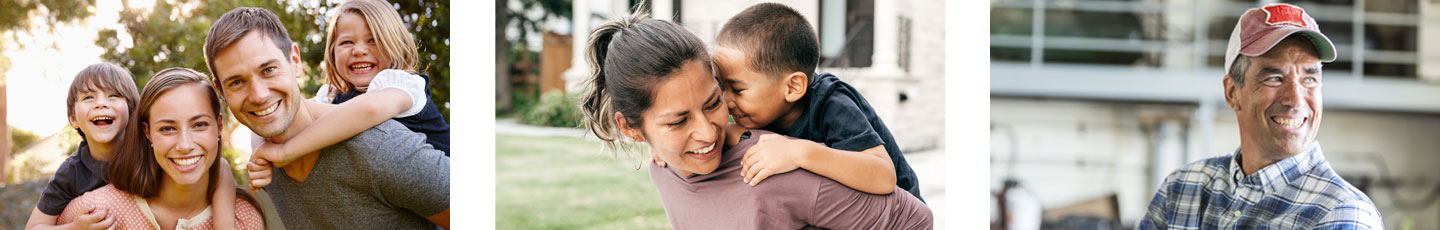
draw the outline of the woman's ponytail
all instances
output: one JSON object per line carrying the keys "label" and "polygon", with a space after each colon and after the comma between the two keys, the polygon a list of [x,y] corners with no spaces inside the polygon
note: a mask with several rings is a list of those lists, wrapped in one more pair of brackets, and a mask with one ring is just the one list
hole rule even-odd
{"label": "woman's ponytail", "polygon": [[[617,153],[634,146],[628,145],[621,126],[638,129],[642,128],[643,119],[640,115],[652,105],[653,94],[657,85],[667,79],[687,63],[697,62],[708,71],[711,63],[704,43],[692,33],[676,23],[648,18],[643,14],[637,13],[613,18],[591,32],[585,48],[585,57],[591,72],[583,85],[588,88],[581,98],[581,110],[584,117],[584,125],[609,149]],[[622,124],[616,115],[624,117]]]}
{"label": "woman's ponytail", "polygon": [[605,63],[610,43],[614,37],[619,36],[625,29],[638,22],[641,18],[634,15],[629,15],[607,22],[592,32],[586,46],[586,59],[591,71],[584,85],[590,89],[582,96],[582,106],[581,110],[584,116],[584,124],[610,149],[616,149],[618,142],[623,137],[614,117],[615,111],[611,104],[612,94],[607,89]]}

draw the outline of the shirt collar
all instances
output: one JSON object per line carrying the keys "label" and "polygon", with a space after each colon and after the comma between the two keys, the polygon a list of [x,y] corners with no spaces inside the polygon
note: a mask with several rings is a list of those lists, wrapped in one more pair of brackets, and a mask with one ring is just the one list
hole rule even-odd
{"label": "shirt collar", "polygon": [[73,154],[77,154],[81,162],[85,169],[91,172],[91,175],[95,175],[104,178],[107,165],[108,167],[108,162],[101,161],[92,157],[89,149],[88,144],[82,141]]}
{"label": "shirt collar", "polygon": [[1325,162],[1321,148],[1317,141],[1311,144],[1311,147],[1303,153],[1287,158],[1264,167],[1255,173],[1249,175],[1245,175],[1239,164],[1241,155],[1240,150],[1236,150],[1232,159],[1229,164],[1229,178],[1233,184],[1256,184],[1261,186],[1264,191],[1268,193],[1273,192],[1285,187],[1292,181],[1297,181],[1316,166]]}

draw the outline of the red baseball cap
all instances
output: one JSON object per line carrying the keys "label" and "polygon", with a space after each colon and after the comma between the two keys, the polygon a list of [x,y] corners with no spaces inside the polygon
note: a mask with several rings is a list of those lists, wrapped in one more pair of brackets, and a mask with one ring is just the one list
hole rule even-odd
{"label": "red baseball cap", "polygon": [[1319,54],[1319,59],[1323,62],[1333,62],[1336,58],[1336,51],[1332,42],[1320,30],[1314,19],[1300,7],[1282,3],[1280,4],[1270,4],[1248,10],[1240,17],[1235,28],[1230,36],[1225,58],[1224,69],[1228,71],[1238,55],[1257,56],[1264,54],[1285,38],[1297,33],[1309,36]]}

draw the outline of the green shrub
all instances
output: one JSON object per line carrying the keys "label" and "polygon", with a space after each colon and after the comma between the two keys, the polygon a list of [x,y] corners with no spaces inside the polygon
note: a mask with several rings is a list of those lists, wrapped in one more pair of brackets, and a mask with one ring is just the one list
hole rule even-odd
{"label": "green shrub", "polygon": [[11,135],[11,146],[10,153],[15,153],[34,142],[39,140],[43,138],[31,132],[15,128],[14,126],[9,126],[9,130]]}
{"label": "green shrub", "polygon": [[538,102],[538,93],[530,92],[525,92],[525,90],[516,90],[511,92],[511,108],[507,111],[497,109],[497,118],[514,117],[518,118],[523,115]]}
{"label": "green shrub", "polygon": [[579,107],[578,99],[564,93],[557,91],[552,91],[542,95],[537,103],[524,111],[520,117],[520,122],[526,124],[543,126],[562,127],[579,127],[582,116]]}

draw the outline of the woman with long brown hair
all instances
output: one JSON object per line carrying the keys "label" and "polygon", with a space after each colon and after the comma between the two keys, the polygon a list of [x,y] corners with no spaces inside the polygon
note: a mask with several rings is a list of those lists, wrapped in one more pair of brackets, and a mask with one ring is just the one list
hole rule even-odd
{"label": "woman with long brown hair", "polygon": [[[224,164],[220,154],[220,135],[223,118],[217,92],[203,75],[193,70],[182,68],[169,68],[159,72],[147,83],[138,105],[120,138],[108,171],[108,178],[111,184],[76,198],[59,217],[59,223],[71,222],[78,215],[92,207],[104,207],[112,218],[116,229],[213,229],[211,199],[223,177],[232,176],[229,172],[222,171],[220,164]],[[264,229],[264,223],[255,201],[247,192],[237,189],[235,203],[235,224],[238,229]]]}

